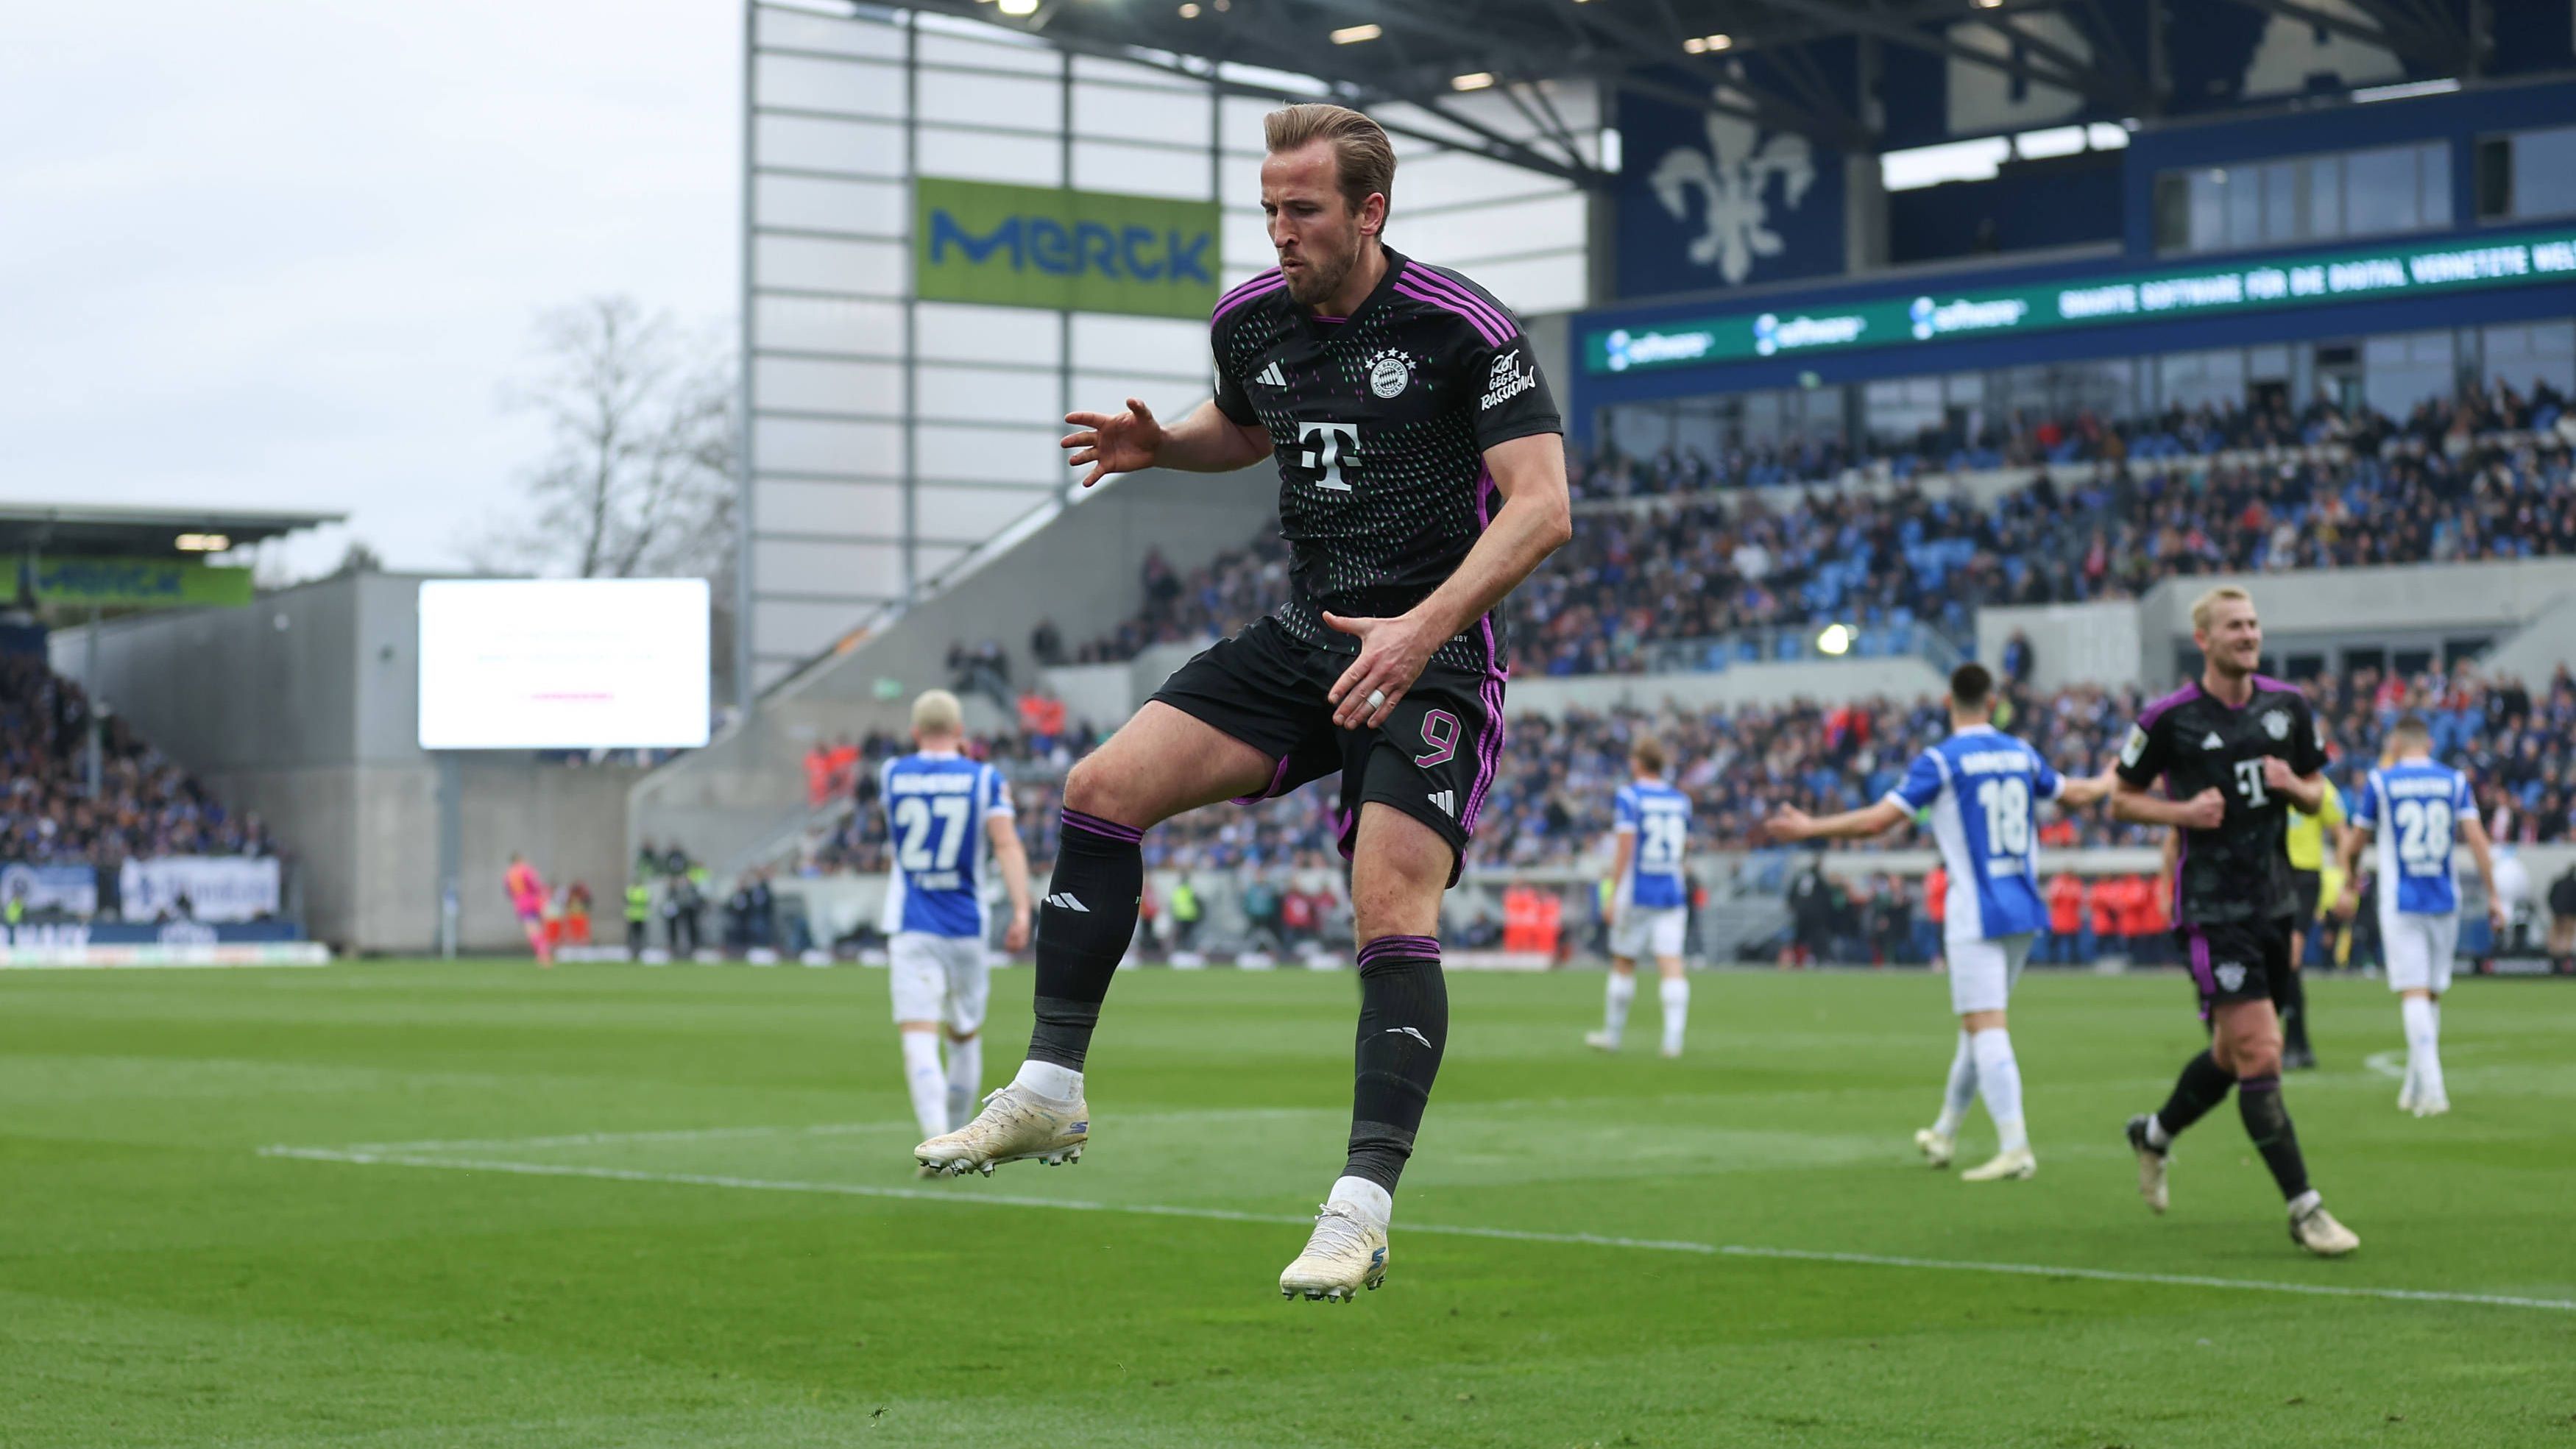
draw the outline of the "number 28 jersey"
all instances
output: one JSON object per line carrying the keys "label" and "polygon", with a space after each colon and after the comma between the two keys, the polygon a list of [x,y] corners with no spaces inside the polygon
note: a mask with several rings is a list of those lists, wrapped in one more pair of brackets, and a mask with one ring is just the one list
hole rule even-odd
{"label": "number 28 jersey", "polygon": [[[1559,413],[1516,318],[1488,294],[1456,273],[1409,260],[1388,247],[1385,276],[1348,319],[1318,319],[1293,299],[1275,268],[1249,279],[1222,297],[1211,318],[1215,404],[1231,421],[1268,430],[1280,476],[1280,531],[1292,550],[1290,597],[1273,614],[1292,637],[1337,653],[1356,654],[1358,640],[1324,625],[1321,616],[1392,617],[1412,608],[1456,571],[1501,504],[1482,454],[1500,442],[1563,431]],[[1500,674],[1508,662],[1499,610],[1435,650],[1433,662],[1456,670]]]}
{"label": "number 28 jersey", "polygon": [[2453,862],[2459,821],[2474,817],[2474,805],[2466,775],[2430,760],[2410,760],[2371,771],[2352,817],[2354,825],[2374,829],[2379,910],[2385,914],[2450,915],[2460,909]]}
{"label": "number 28 jersey", "polygon": [[2064,788],[2063,778],[2030,744],[1986,725],[1971,725],[1920,753],[1888,799],[1911,814],[1930,808],[1933,832],[1949,877],[1944,934],[1955,939],[1989,940],[2045,930],[2048,916],[2036,885],[2036,801],[2058,799]]}
{"label": "number 28 jersey", "polygon": [[2225,800],[2225,815],[2217,829],[2183,831],[2175,895],[2175,919],[2184,926],[2265,921],[2295,914],[2296,893],[2285,844],[2289,803],[2265,785],[2262,759],[2280,757],[2297,776],[2316,775],[2326,763],[2308,703],[2294,685],[2257,675],[2246,705],[2235,708],[2206,693],[2197,680],[2143,710],[2116,763],[2120,778],[2141,789],[2163,777],[2167,797],[2186,801],[2215,786]]}
{"label": "number 28 jersey", "polygon": [[988,929],[980,885],[988,820],[1013,816],[1004,781],[993,767],[953,753],[924,752],[889,760],[880,778],[892,865],[880,928],[888,935],[909,932],[956,938],[982,938]]}

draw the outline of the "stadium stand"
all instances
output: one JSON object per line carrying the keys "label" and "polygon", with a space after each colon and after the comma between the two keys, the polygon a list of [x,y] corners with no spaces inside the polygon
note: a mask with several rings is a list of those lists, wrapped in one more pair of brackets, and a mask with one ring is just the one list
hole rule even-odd
{"label": "stadium stand", "polygon": [[142,738],[119,716],[101,720],[100,792],[93,798],[87,790],[86,748],[91,721],[89,699],[78,684],[53,673],[40,653],[0,653],[0,760],[8,774],[7,795],[0,803],[0,859],[22,863],[109,866],[126,858],[213,855],[263,856],[275,853],[267,829],[257,813],[230,811],[195,779]]}
{"label": "stadium stand", "polygon": [[[1780,630],[1851,621],[1861,656],[1912,652],[1937,639],[1965,649],[1977,607],[2135,597],[2167,576],[2576,555],[2576,508],[2563,399],[2544,382],[2527,395],[2504,386],[2420,404],[2403,420],[2316,403],[2304,412],[2200,409],[2112,425],[2092,416],[1988,428],[1972,438],[1929,431],[1908,450],[1870,458],[1894,483],[1885,494],[1829,486],[1849,460],[1836,449],[1800,446],[1707,459],[1692,451],[1640,460],[1611,453],[1577,461],[1578,489],[1596,503],[1579,517],[1574,541],[1514,597],[1523,671],[1560,676],[1721,668],[1807,647]],[[1143,608],[1077,653],[1080,663],[1124,661],[1146,647],[1227,635],[1284,593],[1288,553],[1274,528],[1184,575],[1153,553],[1142,571]],[[1954,478],[1964,470],[2037,466],[2029,481],[1979,505]],[[1805,486],[1786,499],[1746,489]]]}

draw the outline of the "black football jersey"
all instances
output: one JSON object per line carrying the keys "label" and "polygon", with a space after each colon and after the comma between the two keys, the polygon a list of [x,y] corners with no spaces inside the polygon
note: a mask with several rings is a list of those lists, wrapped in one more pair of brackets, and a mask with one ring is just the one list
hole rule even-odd
{"label": "black football jersey", "polygon": [[2294,686],[2258,675],[2246,706],[2236,709],[2208,694],[2197,681],[2145,708],[2127,739],[2116,766],[2121,779],[2143,789],[2162,777],[2168,797],[2184,801],[2215,785],[2226,799],[2226,815],[2216,830],[2184,830],[2175,902],[2177,924],[2196,925],[2260,921],[2294,914],[2296,897],[2284,840],[2291,805],[2264,785],[2262,759],[2277,756],[2298,776],[2316,775],[2326,763],[2308,702]]}
{"label": "black football jersey", "polygon": [[[1418,604],[1452,575],[1488,524],[1501,499],[1481,457],[1487,448],[1518,437],[1563,431],[1559,413],[1516,318],[1482,289],[1452,271],[1409,260],[1389,248],[1385,277],[1347,319],[1319,319],[1292,299],[1275,268],[1245,282],[1222,298],[1211,319],[1216,405],[1236,423],[1268,430],[1280,472],[1280,531],[1292,548],[1291,595],[1273,614],[1292,637],[1339,652],[1357,653],[1358,640],[1324,625],[1323,611],[1347,617],[1392,617]],[[1509,659],[1500,609],[1437,649],[1432,662],[1455,669],[1501,673]]]}

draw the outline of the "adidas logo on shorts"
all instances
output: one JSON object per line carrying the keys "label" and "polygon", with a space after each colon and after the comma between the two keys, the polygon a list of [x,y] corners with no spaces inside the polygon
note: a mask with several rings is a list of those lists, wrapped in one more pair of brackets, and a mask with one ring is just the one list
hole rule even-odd
{"label": "adidas logo on shorts", "polygon": [[1045,904],[1080,913],[1090,913],[1087,907],[1069,893],[1054,893],[1045,898]]}
{"label": "adidas logo on shorts", "polygon": [[1429,802],[1444,813],[1455,819],[1456,813],[1454,790],[1445,789],[1429,793]]}

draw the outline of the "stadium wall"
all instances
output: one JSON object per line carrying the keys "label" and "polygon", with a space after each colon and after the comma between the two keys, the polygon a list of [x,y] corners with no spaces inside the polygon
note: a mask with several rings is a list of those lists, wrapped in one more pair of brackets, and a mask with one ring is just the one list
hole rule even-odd
{"label": "stadium wall", "polygon": [[[301,885],[307,932],[345,952],[422,952],[437,943],[437,760],[417,747],[417,575],[344,575],[263,596],[249,608],[137,616],[100,625],[98,695],[232,808],[256,811],[268,822]],[[625,877],[625,796],[641,772],[636,767],[549,765],[524,752],[493,752],[464,758],[461,946],[468,950],[511,949],[523,940],[497,885],[510,852],[521,849],[553,883],[585,879],[605,910]],[[83,630],[57,631],[51,651],[56,669],[77,675],[84,652]]]}

